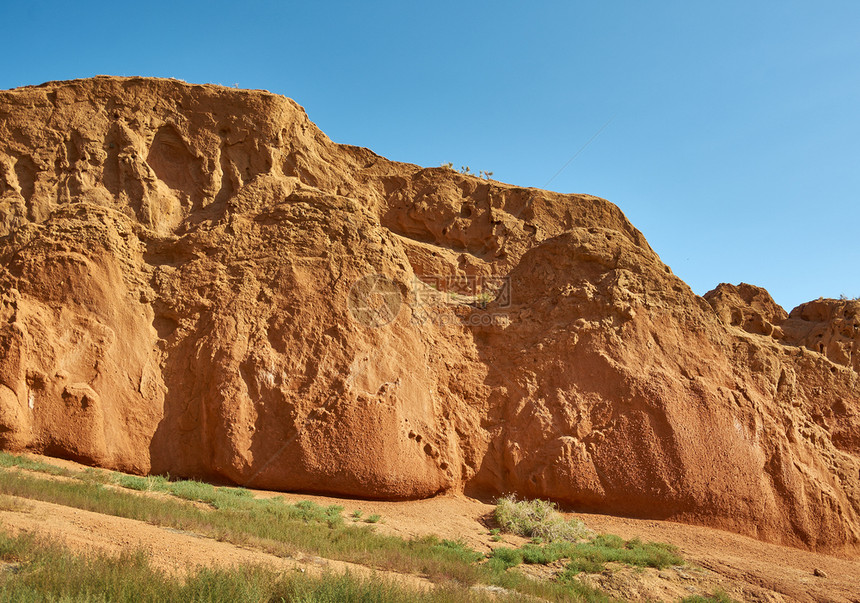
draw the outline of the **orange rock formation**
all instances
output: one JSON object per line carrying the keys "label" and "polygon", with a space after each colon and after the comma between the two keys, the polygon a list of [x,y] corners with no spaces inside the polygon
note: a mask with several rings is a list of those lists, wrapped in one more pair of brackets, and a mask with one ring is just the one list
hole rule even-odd
{"label": "orange rock formation", "polygon": [[600,198],[521,188],[435,168],[391,162],[365,149],[332,143],[294,102],[277,95],[156,79],[100,77],[0,92],[0,445],[11,450],[28,449],[126,471],[224,479],[248,486],[395,499],[429,496],[443,491],[549,497],[577,509],[678,520],[722,527],[774,541],[817,548],[851,548],[860,542],[860,302],[818,300],[786,313],[758,287],[722,285],[702,299],[670,271],[616,206]]}

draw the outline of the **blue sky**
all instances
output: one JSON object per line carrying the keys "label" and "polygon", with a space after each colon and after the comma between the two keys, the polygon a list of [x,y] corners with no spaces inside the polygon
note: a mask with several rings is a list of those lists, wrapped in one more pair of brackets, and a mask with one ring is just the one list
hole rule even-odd
{"label": "blue sky", "polygon": [[[447,162],[490,171],[503,182],[602,196],[618,204],[669,266],[701,295],[720,282],[748,282],[763,286],[787,309],[816,297],[860,296],[860,26],[860,1],[734,1],[468,2],[165,2],[2,2],[4,33],[0,40],[0,89],[99,74],[159,76],[269,90],[295,99],[333,140],[368,147],[391,159],[432,166]],[[598,136],[553,180],[553,176],[599,131]]]}

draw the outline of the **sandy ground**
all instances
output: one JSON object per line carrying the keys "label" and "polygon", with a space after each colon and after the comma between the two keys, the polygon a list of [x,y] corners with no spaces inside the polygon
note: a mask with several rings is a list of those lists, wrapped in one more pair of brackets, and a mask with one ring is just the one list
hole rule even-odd
{"label": "sandy ground", "polygon": [[[592,514],[574,514],[595,531],[670,543],[679,547],[689,566],[660,570],[611,567],[604,573],[585,577],[586,581],[626,600],[673,600],[693,594],[709,594],[718,589],[741,601],[783,601],[860,602],[860,560],[833,556],[775,545],[720,530],[661,521],[631,519]],[[350,571],[359,575],[375,574],[428,589],[430,582],[419,576],[406,576],[347,563],[308,556],[284,559],[258,551],[150,524],[29,500],[0,512],[0,523],[7,531],[43,534],[81,551],[96,550],[111,552],[140,548],[148,551],[155,565],[169,572],[181,572],[191,566],[251,563],[264,564],[288,571]],[[433,534],[441,538],[458,539],[484,552],[501,545],[518,546],[525,540],[506,536],[502,543],[492,542],[489,532],[493,506],[464,496],[444,496],[425,500],[405,502],[366,501],[300,494],[254,491],[258,497],[283,496],[286,501],[311,500],[322,505],[336,504],[344,507],[344,515],[349,523],[353,511],[360,509],[362,520],[376,513],[383,519],[373,526],[379,532],[409,538]],[[522,567],[537,578],[549,578],[559,567]],[[80,470],[81,465],[37,456],[40,460]]]}

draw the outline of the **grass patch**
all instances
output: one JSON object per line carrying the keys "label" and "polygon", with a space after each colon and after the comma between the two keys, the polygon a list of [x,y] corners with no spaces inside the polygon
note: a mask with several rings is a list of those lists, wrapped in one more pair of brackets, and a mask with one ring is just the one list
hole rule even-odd
{"label": "grass patch", "polygon": [[358,601],[419,603],[465,601],[499,601],[497,596],[484,595],[457,585],[448,585],[429,592],[416,591],[380,578],[360,578],[347,574],[331,574],[314,578],[298,572],[281,573],[260,567],[244,567],[229,569],[201,569],[182,579],[170,576],[154,569],[143,552],[129,552],[117,557],[90,554],[85,558],[76,556],[58,545],[25,537],[11,538],[0,532],[0,560],[13,564],[16,570],[0,572],[0,601],[30,602],[53,601],[99,602],[108,601],[123,602],[156,601],[235,602],[297,601],[322,602]]}
{"label": "grass patch", "polygon": [[[587,543],[563,539],[591,533],[581,522],[566,522],[552,504],[540,501],[518,502],[509,497],[500,502],[501,512],[497,511],[497,519],[524,516],[519,525],[543,527],[528,535],[544,544],[528,544],[520,549],[499,548],[488,557],[461,542],[428,537],[409,540],[378,534],[368,524],[382,520],[376,513],[361,520],[362,511],[352,512],[353,523],[343,521],[343,507],[333,505],[325,507],[307,500],[288,505],[282,497],[256,498],[248,489],[221,487],[189,480],[172,482],[160,476],[139,477],[92,469],[76,472],[61,470],[73,480],[52,480],[16,471],[0,471],[0,493],[36,499],[193,532],[235,544],[252,546],[278,556],[291,556],[299,551],[385,570],[424,575],[438,583],[498,586],[518,593],[556,601],[608,601],[604,594],[576,580],[577,568],[598,572],[605,561],[627,559],[644,559],[664,545],[593,536]],[[521,563],[549,563],[566,557],[572,561],[557,582],[531,580],[513,568]],[[1,453],[7,467],[32,466],[21,457]],[[36,471],[52,472],[48,464],[35,462]],[[164,492],[168,497],[141,496],[137,492]]]}
{"label": "grass patch", "polygon": [[118,473],[114,473],[111,480],[101,483],[111,483],[129,489],[140,491],[152,491],[169,492],[169,482],[165,477],[159,476],[149,476],[143,477]]}
{"label": "grass patch", "polygon": [[184,481],[171,482],[168,487],[170,493],[177,497],[194,502],[203,502],[214,506],[218,496],[216,488],[210,484],[193,480],[182,480]]}
{"label": "grass patch", "polygon": [[497,500],[494,516],[502,531],[530,538],[537,538],[547,542],[564,541],[575,542],[592,534],[585,524],[576,519],[566,520],[558,511],[555,503],[538,499],[527,501],[517,501],[514,496],[510,495]]}
{"label": "grass patch", "polygon": [[114,482],[120,474],[90,467],[75,475],[76,479],[87,482],[104,484]]}
{"label": "grass patch", "polygon": [[8,468],[17,467],[21,469],[60,476],[71,476],[73,473],[69,470],[23,456],[12,454],[4,451],[0,451],[0,467]]}
{"label": "grass patch", "polygon": [[684,564],[684,560],[679,556],[677,548],[667,544],[651,542],[645,543],[638,539],[626,541],[615,535],[598,535],[585,542],[555,542],[544,545],[527,544],[520,548],[498,547],[491,554],[489,564],[498,570],[506,570],[522,563],[546,565],[564,559],[570,560],[561,577],[563,581],[582,573],[598,573],[603,571],[607,562],[616,562],[636,567],[650,567],[661,569],[671,566]]}
{"label": "grass patch", "polygon": [[516,566],[523,562],[522,552],[520,550],[507,547],[497,547],[491,554],[488,565],[497,571],[503,571]]}
{"label": "grass patch", "polygon": [[607,562],[616,562],[632,566],[661,569],[671,566],[684,564],[684,560],[678,553],[677,547],[664,543],[646,542],[636,539],[625,541],[618,536],[610,535],[599,535],[588,542],[574,545],[566,557],[572,559],[564,572],[571,576],[583,572],[594,573],[603,571]]}
{"label": "grass patch", "polygon": [[27,505],[26,501],[10,496],[4,494],[0,494],[0,511],[6,511],[21,512],[27,510]]}
{"label": "grass patch", "polygon": [[734,599],[728,596],[725,592],[719,590],[711,595],[704,596],[696,595],[681,599],[680,603],[735,603]]}
{"label": "grass patch", "polygon": [[488,564],[498,571],[515,567],[520,564],[549,564],[564,559],[570,560],[560,579],[568,582],[581,572],[596,573],[603,571],[607,562],[615,562],[637,567],[651,567],[660,569],[673,565],[680,565],[684,563],[675,546],[652,542],[645,543],[638,539],[626,541],[615,535],[596,535],[579,520],[565,520],[554,503],[540,500],[517,501],[512,495],[498,499],[494,515],[502,530],[522,536],[532,538],[532,542],[520,548],[498,547],[492,553]]}
{"label": "grass patch", "polygon": [[299,551],[385,570],[424,575],[438,583],[454,583],[466,586],[482,584],[499,586],[523,594],[559,601],[583,601],[576,589],[587,588],[575,582],[558,583],[534,581],[513,570],[508,571],[493,564],[478,562],[485,556],[460,543],[428,537],[410,540],[378,534],[368,525],[345,524],[340,506],[324,507],[305,501],[294,505],[286,504],[281,497],[259,499],[250,497],[240,490],[230,488],[216,489],[215,505],[207,508],[180,499],[144,496],[109,485],[81,480],[52,480],[15,471],[0,471],[0,493],[45,501],[193,532],[239,545],[252,546],[277,556],[291,556]]}

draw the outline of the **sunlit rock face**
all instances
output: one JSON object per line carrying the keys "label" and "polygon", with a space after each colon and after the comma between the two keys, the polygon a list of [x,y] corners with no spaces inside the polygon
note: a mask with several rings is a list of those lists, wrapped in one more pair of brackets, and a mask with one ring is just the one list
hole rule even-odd
{"label": "sunlit rock face", "polygon": [[364,149],[332,143],[293,101],[273,94],[142,78],[96,78],[0,92],[0,445],[11,450],[32,450],[119,470],[225,480],[249,486],[389,499],[419,498],[450,491],[490,497],[504,492],[553,499],[571,508],[676,520],[726,528],[772,541],[823,549],[853,547],[860,541],[859,303],[819,299],[786,314],[762,288],[722,285],[703,299],[670,272],[617,207],[604,199],[521,188],[452,171],[392,162]]}

